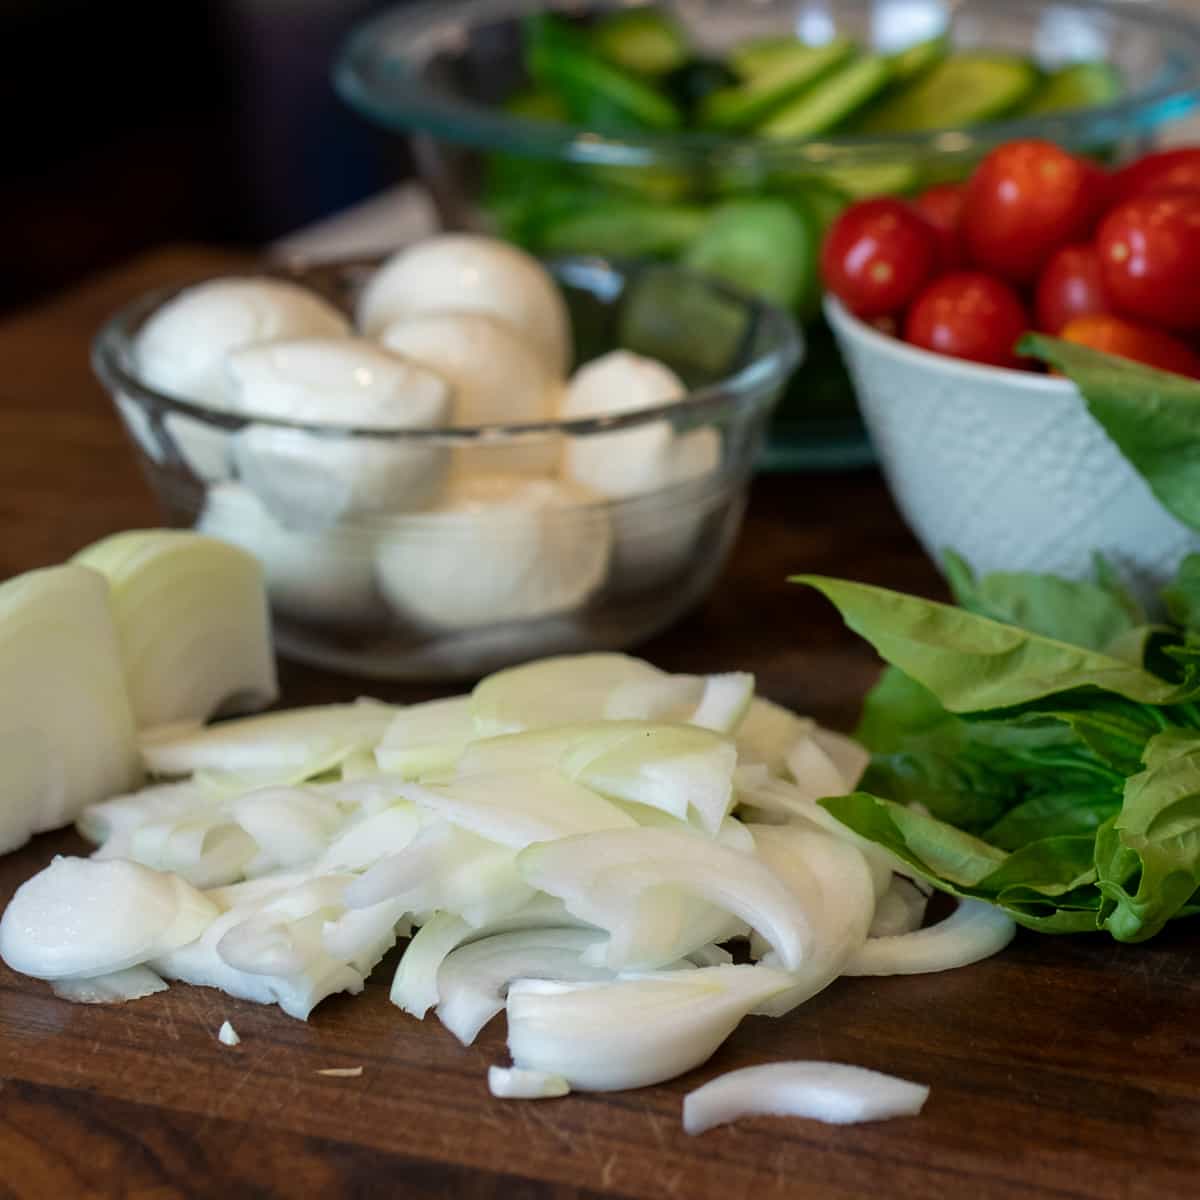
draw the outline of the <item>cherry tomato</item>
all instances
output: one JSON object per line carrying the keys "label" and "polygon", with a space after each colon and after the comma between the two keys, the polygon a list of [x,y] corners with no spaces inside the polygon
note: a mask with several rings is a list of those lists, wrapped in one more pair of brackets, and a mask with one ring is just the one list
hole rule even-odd
{"label": "cherry tomato", "polygon": [[982,161],[969,182],[963,214],[963,233],[968,255],[975,265],[1019,285],[1032,283],[1055,250],[1065,244],[1086,240],[1104,204],[1105,175],[1098,167],[1042,140],[1023,140],[997,147]]}
{"label": "cherry tomato", "polygon": [[1075,318],[1064,327],[1059,335],[1062,339],[1145,364],[1165,371],[1200,379],[1200,356],[1187,345],[1169,334],[1110,315],[1089,315]]}
{"label": "cherry tomato", "polygon": [[1041,274],[1036,290],[1035,309],[1038,327],[1047,333],[1056,334],[1076,317],[1107,313],[1112,310],[1104,293],[1102,268],[1098,251],[1091,244],[1062,247],[1049,261]]}
{"label": "cherry tomato", "polygon": [[1189,147],[1150,154],[1124,167],[1112,176],[1108,197],[1109,204],[1114,206],[1141,195],[1164,190],[1200,190],[1200,147]]}
{"label": "cherry tomato", "polygon": [[822,250],[822,272],[826,285],[852,312],[865,319],[900,313],[937,268],[938,245],[937,234],[927,221],[901,200],[881,198],[859,202],[846,209],[832,225]]}
{"label": "cherry tomato", "polygon": [[917,197],[914,203],[917,210],[937,231],[940,248],[940,266],[944,271],[957,270],[965,265],[966,257],[961,234],[961,219],[966,196],[966,183],[946,183],[931,187]]}
{"label": "cherry tomato", "polygon": [[1181,332],[1200,332],[1200,192],[1164,192],[1138,197],[1112,210],[1102,223],[1097,239],[1105,290],[1115,311],[1137,320]]}
{"label": "cherry tomato", "polygon": [[962,272],[943,276],[923,291],[910,309],[905,326],[905,338],[908,342],[934,352],[996,366],[1014,367],[1021,364],[1013,347],[1030,325],[1028,315],[1017,293],[1006,282],[978,272]]}

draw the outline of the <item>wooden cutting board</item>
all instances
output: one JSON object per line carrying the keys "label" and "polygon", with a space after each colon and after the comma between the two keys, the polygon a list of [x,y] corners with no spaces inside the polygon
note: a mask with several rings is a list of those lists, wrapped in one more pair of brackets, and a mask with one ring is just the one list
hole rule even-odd
{"label": "wooden cutting board", "polygon": [[[1120,947],[1103,938],[1048,939],[1022,933],[1007,951],[984,964],[939,976],[842,980],[783,1020],[748,1019],[705,1068],[658,1088],[539,1102],[497,1101],[486,1092],[486,1067],[505,1060],[502,1019],[465,1050],[433,1019],[419,1024],[387,1003],[394,955],[380,966],[363,996],[331,998],[306,1023],[211,991],[178,985],[161,995],[118,1007],[75,1007],[0,965],[0,1197],[462,1197],[466,1198],[677,1197],[694,1200],[887,1196],[889,1200],[1062,1197],[1160,1200],[1200,1195],[1200,1037],[1192,1028],[1200,999],[1196,926],[1187,922],[1146,947]],[[753,669],[766,695],[847,729],[878,665],[818,598],[784,583],[789,572],[819,570],[939,596],[941,584],[899,520],[877,475],[869,473],[767,477],[755,484],[743,535],[724,579],[698,611],[641,651],[666,669]],[[244,258],[184,246],[154,254],[0,325],[0,577],[56,561],[112,529],[156,523],[157,513],[105,395],[88,371],[88,341],[107,313],[146,288],[239,268]],[[931,1084],[931,1096],[920,1118],[843,1128],[762,1117],[691,1139],[679,1127],[684,1092],[726,1069],[787,1058],[818,1058],[859,1064]],[[0,860],[0,902],[53,855],[86,849],[74,834],[61,832]],[[290,705],[354,697],[366,689],[357,681],[287,665],[283,700]],[[371,685],[371,693],[403,701],[434,692]],[[215,1035],[228,1018],[243,1040],[229,1049]],[[323,1068],[360,1067],[358,1078],[321,1076]]]}

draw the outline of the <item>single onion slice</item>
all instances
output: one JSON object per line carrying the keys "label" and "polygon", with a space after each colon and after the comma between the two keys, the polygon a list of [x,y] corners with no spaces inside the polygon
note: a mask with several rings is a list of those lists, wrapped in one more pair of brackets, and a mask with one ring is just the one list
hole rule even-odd
{"label": "single onion slice", "polygon": [[728,734],[737,730],[747,714],[754,697],[755,679],[753,675],[745,672],[710,675],[705,680],[704,690],[699,704],[690,718],[690,724]]}
{"label": "single onion slice", "polygon": [[469,694],[415,704],[399,710],[375,750],[375,759],[380,769],[395,773],[407,779],[414,779],[429,772],[451,768],[475,735]]}
{"label": "single onion slice", "polygon": [[[645,705],[632,706],[622,702],[617,713],[609,711],[610,700],[625,689],[654,696],[656,709],[663,690],[675,698],[670,676],[642,660],[615,652],[551,657],[493,673],[481,681],[473,690],[471,703],[476,735],[481,738],[573,723],[595,721],[619,715],[628,719],[653,719]],[[692,707],[700,690],[697,682],[694,693],[689,689]]]}
{"label": "single onion slice", "polygon": [[590,966],[580,957],[586,948],[604,936],[600,931],[577,928],[543,928],[491,936],[455,949],[442,963],[437,974],[438,1005],[436,1014],[442,1023],[463,1045],[471,1045],[485,1025],[504,1008],[508,982],[518,978],[548,979],[566,982],[613,979],[613,972],[605,968]]}
{"label": "single onion slice", "polygon": [[566,1079],[559,1075],[513,1067],[509,1068],[491,1065],[488,1072],[489,1091],[494,1097],[508,1099],[539,1099],[556,1098],[568,1095],[571,1089]]}
{"label": "single onion slice", "polygon": [[120,860],[105,861],[60,857],[18,889],[0,921],[0,955],[13,969],[36,978],[54,980],[108,975],[138,965],[197,939],[219,913],[212,901],[177,876],[155,871],[139,864]]}
{"label": "single onion slice", "polygon": [[374,749],[396,714],[394,707],[362,698],[356,703],[309,707],[222,722],[205,728],[178,723],[142,732],[139,739],[142,757],[148,770],[158,776],[180,776],[203,770],[246,772],[296,771],[295,779],[303,779],[305,770],[322,771],[358,749]]}
{"label": "single onion slice", "polygon": [[831,1062],[799,1061],[770,1064],[742,1069],[724,1074],[686,1095],[683,1104],[683,1128],[691,1136],[744,1116],[761,1115],[801,1117],[833,1124],[848,1124],[918,1114],[930,1093],[928,1087],[860,1067]]}
{"label": "single onion slice", "polygon": [[996,954],[1012,940],[1016,930],[1014,921],[999,909],[980,901],[968,899],[960,901],[955,911],[938,924],[906,934],[869,939],[845,965],[843,974],[855,976],[873,976],[930,973],[966,966]]}
{"label": "single onion slice", "polygon": [[144,966],[134,966],[118,972],[92,978],[57,980],[52,982],[52,989],[58,997],[76,1003],[93,1004],[116,1003],[139,999],[167,990],[168,986],[155,972]]}
{"label": "single onion slice", "polygon": [[574,1089],[600,1091],[642,1087],[677,1076],[707,1060],[747,1013],[792,984],[789,974],[758,966],[717,966],[692,970],[658,972],[620,978],[611,982],[573,983],[519,979],[510,985],[507,1002],[509,1051],[516,1066],[562,1075]]}

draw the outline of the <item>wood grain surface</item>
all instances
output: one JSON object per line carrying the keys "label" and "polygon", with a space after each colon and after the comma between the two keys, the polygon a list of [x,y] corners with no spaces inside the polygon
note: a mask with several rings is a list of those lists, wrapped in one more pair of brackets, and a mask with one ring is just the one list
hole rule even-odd
{"label": "wood grain surface", "polygon": [[[166,993],[116,1008],[74,1006],[0,965],[0,1197],[273,1197],[656,1198],[879,1197],[888,1199],[1061,1197],[1131,1200],[1200,1196],[1200,1035],[1194,1029],[1200,939],[1186,925],[1145,947],[1124,948],[1100,938],[1047,939],[1024,933],[998,958],[942,976],[842,980],[783,1020],[748,1019],[706,1067],[666,1085],[633,1092],[526,1103],[490,1098],[485,1068],[505,1059],[502,1019],[465,1050],[434,1020],[418,1023],[387,1003],[394,954],[378,968],[362,997],[333,997],[306,1022],[205,989],[176,985]],[[863,472],[828,476],[773,476],[756,482],[742,538],[723,581],[697,612],[640,651],[663,667],[699,671],[738,667],[755,671],[766,695],[847,728],[878,665],[817,597],[784,583],[797,569],[835,573],[937,595],[941,584],[898,518],[877,475]],[[111,309],[149,287],[237,268],[241,259],[187,247],[157,253],[0,327],[0,577],[56,561],[109,530],[157,522],[154,503],[87,359],[89,338]],[[762,1117],[691,1139],[679,1127],[683,1093],[723,1070],[783,1058],[822,1058],[859,1064],[929,1083],[932,1095],[920,1118],[843,1128]],[[0,904],[53,854],[84,849],[74,833],[49,835],[0,861]],[[365,690],[352,680],[285,664],[284,703],[350,698]],[[241,1033],[241,1046],[225,1048],[215,1036],[225,1018]],[[421,689],[371,686],[381,698],[417,699]],[[361,1066],[358,1078],[322,1077],[321,1068]]]}

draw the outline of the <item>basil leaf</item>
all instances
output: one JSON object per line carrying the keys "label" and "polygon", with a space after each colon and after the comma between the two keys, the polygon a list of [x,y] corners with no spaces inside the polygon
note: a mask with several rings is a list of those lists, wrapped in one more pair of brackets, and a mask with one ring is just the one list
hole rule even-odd
{"label": "basil leaf", "polygon": [[819,802],[840,821],[861,835],[886,847],[928,880],[958,895],[975,894],[969,890],[996,870],[1005,859],[1005,853],[937,819],[864,792],[858,792],[846,796],[823,799]]}
{"label": "basil leaf", "polygon": [[943,555],[943,568],[957,603],[970,612],[1059,641],[1104,651],[1144,623],[1144,615],[1128,594],[1118,585],[1106,563],[1103,569],[1107,583],[1068,580],[1047,574],[996,572],[977,578],[965,560],[951,550]]}
{"label": "basil leaf", "polygon": [[1174,580],[1160,593],[1172,621],[1189,633],[1200,634],[1200,555],[1194,554],[1185,557],[1177,568]]}
{"label": "basil leaf", "polygon": [[1096,832],[1100,825],[1120,810],[1120,794],[1102,792],[1054,791],[1033,796],[1005,813],[996,823],[981,834],[984,840],[1006,850],[1015,851],[1044,838],[1086,834],[1089,847],[1089,860],[1094,857],[1091,850]]}
{"label": "basil leaf", "polygon": [[1099,887],[1102,894],[1101,922],[1118,941],[1141,941],[1153,936],[1188,903],[1200,885],[1200,736],[1173,729],[1152,739],[1146,749],[1146,769],[1127,781],[1121,811],[1097,832],[1095,854]]}
{"label": "basil leaf", "polygon": [[956,720],[929,690],[895,667],[887,667],[866,698],[859,724],[853,735],[863,746],[875,753],[901,752],[915,738],[937,733],[939,729],[956,724]]}
{"label": "basil leaf", "polygon": [[1018,345],[1018,353],[1043,359],[1066,374],[1080,390],[1091,414],[1146,482],[1164,507],[1190,528],[1200,529],[1200,382],[1041,335],[1026,335]]}
{"label": "basil leaf", "polygon": [[888,848],[916,873],[941,890],[960,897],[982,899],[997,904],[1022,925],[1044,932],[1078,932],[1096,929],[1100,895],[1088,882],[1096,873],[1091,861],[1091,837],[1046,838],[1021,852],[1009,854],[933,818],[862,792],[820,801],[821,805],[855,832]]}
{"label": "basil leaf", "polygon": [[1112,656],[1028,632],[947,605],[869,585],[805,575],[791,580],[817,588],[837,606],[846,624],[872,644],[880,656],[926,686],[950,712],[966,713],[1017,706],[1051,695],[1095,687],[1143,703],[1161,705],[1186,700],[1200,692],[1193,671],[1183,684],[1173,684]]}

